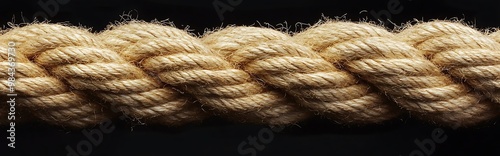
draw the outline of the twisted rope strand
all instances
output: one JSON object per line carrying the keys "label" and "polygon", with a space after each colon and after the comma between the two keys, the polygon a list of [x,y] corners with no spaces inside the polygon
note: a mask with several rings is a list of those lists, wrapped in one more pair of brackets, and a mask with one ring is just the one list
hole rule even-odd
{"label": "twisted rope strand", "polygon": [[434,64],[443,68],[454,78],[467,80],[465,82],[475,89],[484,92],[482,93],[495,102],[500,103],[500,43],[489,37],[466,26],[454,23],[438,22],[427,23],[416,26],[406,30],[398,34],[398,38],[423,51],[424,53]]}
{"label": "twisted rope strand", "polygon": [[[187,107],[185,105],[188,99],[185,97],[180,97],[176,91],[169,90],[162,88],[159,82],[155,80],[133,65],[128,63],[115,52],[104,48],[101,42],[96,39],[95,35],[81,29],[66,27],[58,25],[40,24],[12,30],[6,33],[2,39],[16,42],[18,46],[18,50],[28,57],[31,57],[35,63],[43,68],[48,69],[51,74],[62,79],[66,80],[68,85],[76,90],[92,90],[92,94],[100,98],[105,101],[111,101],[115,103],[119,109],[136,118],[154,118],[158,116],[162,116],[161,122],[166,122],[172,124],[183,122],[182,120],[197,120],[198,116],[205,116],[201,110]],[[60,98],[55,98],[56,102],[73,104],[76,102],[58,101]],[[23,41],[24,38],[32,38],[32,40]],[[52,32],[60,32],[56,35]],[[53,83],[45,83],[50,86]],[[90,122],[87,124],[96,124]]]}
{"label": "twisted rope strand", "polygon": [[381,122],[392,118],[399,115],[398,109],[388,103],[386,98],[371,91],[368,86],[360,83],[351,75],[334,67],[333,65],[323,59],[313,51],[306,47],[291,41],[291,37],[275,30],[261,28],[247,27],[235,27],[225,29],[206,36],[202,39],[206,44],[243,70],[261,79],[268,85],[278,88],[291,96],[290,98],[296,101],[303,106],[341,123],[351,122],[356,123]]}
{"label": "twisted rope strand", "polygon": [[[197,38],[180,29],[159,24],[136,21],[114,26],[96,35],[80,28],[51,24],[35,24],[9,30],[0,36],[1,70],[8,71],[7,42],[16,42],[16,91],[20,96],[18,101],[19,111],[32,112],[32,116],[23,113],[24,120],[41,120],[47,123],[76,128],[87,127],[117,116],[110,111],[115,107],[123,113],[145,122],[169,125],[179,125],[203,120],[211,115],[221,116],[229,120],[262,124],[279,125],[297,123],[317,114],[342,124],[362,124],[379,123],[396,118],[406,111],[423,120],[450,126],[470,126],[488,121],[497,117],[500,100],[500,31],[488,35],[459,23],[439,21],[418,24],[394,34],[381,27],[365,23],[330,21],[316,25],[292,36],[272,29],[242,26],[225,28]],[[7,100],[9,74],[0,72],[2,100]],[[9,106],[0,106],[0,115],[6,116]],[[6,124],[7,120],[1,119],[0,124]]]}
{"label": "twisted rope strand", "polygon": [[183,91],[194,96],[203,104],[207,105],[221,113],[239,116],[239,120],[246,120],[256,122],[268,121],[268,124],[287,124],[297,122],[304,119],[308,116],[306,111],[299,111],[296,104],[291,104],[284,96],[279,93],[269,90],[252,80],[249,74],[240,70],[234,69],[230,63],[215,54],[196,39],[185,32],[172,27],[166,27],[154,24],[142,23],[133,23],[109,30],[100,34],[104,43],[109,47],[114,47],[116,51],[120,51],[122,56],[129,61],[134,62],[141,60],[140,66],[145,70],[155,74],[165,83],[174,86]]}
{"label": "twisted rope strand", "polygon": [[[341,62],[345,66],[346,70],[359,75],[365,80],[371,83],[387,94],[397,103],[411,112],[439,123],[448,124],[456,124],[462,126],[477,123],[491,118],[496,115],[496,111],[491,102],[483,100],[481,96],[469,90],[466,86],[454,82],[443,73],[442,74],[438,67],[424,57],[423,52],[405,43],[397,40],[404,37],[397,37],[383,29],[378,27],[365,24],[358,24],[342,22],[329,22],[297,34],[295,38],[301,42],[308,44],[314,49],[320,52],[323,57],[333,63]],[[315,38],[326,38],[326,41],[314,39]],[[407,31],[411,31],[414,28],[408,28]]]}
{"label": "twisted rope strand", "polygon": [[[16,92],[23,93],[20,97],[16,99],[16,104],[22,109],[18,113],[25,109],[34,114],[35,118],[42,120],[49,123],[68,126],[82,127],[102,121],[106,116],[101,112],[96,112],[102,110],[100,105],[96,104],[88,99],[83,92],[76,90],[71,90],[60,80],[52,76],[44,69],[31,62],[21,53],[17,51],[16,56],[16,79],[15,84]],[[5,102],[11,99],[5,95],[10,93],[7,78],[10,76],[5,72],[1,72],[0,76],[2,77],[1,84],[1,91],[3,97],[1,101]],[[0,49],[1,57],[1,64],[0,69],[3,71],[8,71],[7,50],[3,45]],[[2,121],[6,122],[7,116],[7,112],[10,108],[7,106],[2,108],[3,116]],[[18,116],[16,120],[28,117],[26,113],[24,117]],[[2,35],[1,43],[7,44]],[[10,40],[17,43],[21,40]],[[17,38],[14,34],[12,38]]]}

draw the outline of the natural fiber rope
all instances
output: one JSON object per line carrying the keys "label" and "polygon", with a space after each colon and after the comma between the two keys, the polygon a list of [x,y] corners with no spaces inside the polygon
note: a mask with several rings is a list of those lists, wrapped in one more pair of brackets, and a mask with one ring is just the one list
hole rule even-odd
{"label": "natural fiber rope", "polygon": [[[117,117],[110,111],[114,107],[128,115],[147,123],[156,123],[168,125],[178,125],[201,120],[213,114],[235,121],[275,125],[292,124],[304,120],[315,113],[343,124],[361,124],[380,123],[397,117],[405,111],[424,120],[449,126],[470,126],[497,118],[500,101],[500,32],[486,34],[459,23],[444,21],[427,22],[408,27],[399,32],[391,32],[373,24],[336,21],[329,21],[314,26],[292,36],[272,29],[242,26],[225,28],[199,37],[195,37],[180,29],[155,23],[135,22],[113,26],[108,30],[95,35],[81,28],[50,24],[34,24],[7,30],[0,38],[1,65],[0,69],[2,101],[6,101],[8,92],[7,73],[8,64],[7,51],[8,41],[16,42],[16,92],[20,95],[17,99],[18,109],[22,114],[22,120],[40,120],[52,124],[78,128],[94,125],[108,118]],[[3,105],[0,110],[0,116],[6,116],[8,108]]]}

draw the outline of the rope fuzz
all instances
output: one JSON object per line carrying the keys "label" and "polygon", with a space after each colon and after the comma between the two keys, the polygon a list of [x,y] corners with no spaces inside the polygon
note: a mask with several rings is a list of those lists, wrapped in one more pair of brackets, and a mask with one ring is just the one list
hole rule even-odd
{"label": "rope fuzz", "polygon": [[[21,120],[38,120],[52,124],[76,128],[92,126],[106,119],[117,118],[111,111],[115,109],[143,122],[170,125],[178,125],[200,121],[212,115],[221,116],[229,120],[261,124],[280,125],[297,123],[315,115],[320,115],[342,124],[366,124],[379,123],[396,118],[405,112],[429,122],[450,126],[470,126],[492,120],[499,113],[500,95],[500,32],[486,34],[459,23],[440,21],[429,22],[407,27],[399,32],[390,32],[381,27],[366,23],[330,21],[309,28],[292,36],[273,29],[243,26],[229,27],[197,37],[177,28],[154,23],[135,22],[114,26],[97,34],[81,28],[52,24],[34,24],[9,30],[0,35],[0,71],[2,101],[8,101],[8,63],[7,50],[9,41],[16,44],[16,72],[15,89],[19,96],[17,102],[19,111],[24,112]],[[4,104],[0,109],[0,116],[7,116],[9,108]],[[7,124],[6,119],[2,118],[0,123]]]}

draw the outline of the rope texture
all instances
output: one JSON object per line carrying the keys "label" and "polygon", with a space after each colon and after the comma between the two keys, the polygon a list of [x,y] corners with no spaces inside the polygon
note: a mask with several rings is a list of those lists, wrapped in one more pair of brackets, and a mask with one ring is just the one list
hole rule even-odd
{"label": "rope texture", "polygon": [[[177,28],[160,24],[135,21],[113,26],[97,34],[81,28],[52,24],[35,24],[6,30],[0,37],[0,72],[2,101],[8,100],[8,65],[7,48],[10,41],[16,44],[16,76],[17,107],[20,113],[19,122],[35,120],[66,127],[81,128],[98,124],[104,120],[118,117],[111,110],[116,109],[145,123],[177,125],[201,121],[212,115],[217,115],[232,121],[274,125],[294,124],[317,114],[341,124],[372,124],[394,119],[405,113],[428,122],[450,126],[470,126],[492,120],[499,113],[500,95],[500,32],[485,33],[459,23],[444,21],[433,21],[410,26],[398,32],[391,32],[382,27],[366,23],[356,23],[340,21],[330,21],[316,25],[293,35],[267,28],[242,26],[229,27],[197,37]],[[0,116],[7,116],[8,106],[3,104],[0,108]],[[2,118],[0,122],[6,124],[6,119]]]}

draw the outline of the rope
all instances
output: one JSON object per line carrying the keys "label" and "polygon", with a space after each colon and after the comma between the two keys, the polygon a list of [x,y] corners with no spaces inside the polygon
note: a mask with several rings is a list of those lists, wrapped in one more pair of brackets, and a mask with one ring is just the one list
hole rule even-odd
{"label": "rope", "polygon": [[[2,100],[7,101],[8,87],[8,42],[14,42],[17,53],[15,89],[19,96],[16,101],[18,109],[22,116],[19,120],[36,121],[76,128],[88,127],[117,116],[115,109],[143,122],[156,124],[177,125],[201,121],[212,115],[220,116],[232,121],[274,125],[294,124],[317,114],[341,124],[372,124],[394,119],[405,113],[428,122],[449,126],[471,126],[490,121],[498,115],[500,100],[500,32],[484,33],[459,23],[444,21],[435,21],[414,25],[397,32],[390,32],[381,27],[367,23],[357,23],[338,21],[330,21],[316,25],[293,35],[267,28],[242,26],[229,27],[197,37],[177,28],[160,24],[135,21],[113,26],[101,33],[92,33],[82,28],[42,23],[6,30],[0,37],[1,64],[0,69]],[[7,116],[9,108],[6,104],[0,108],[0,116]]]}

